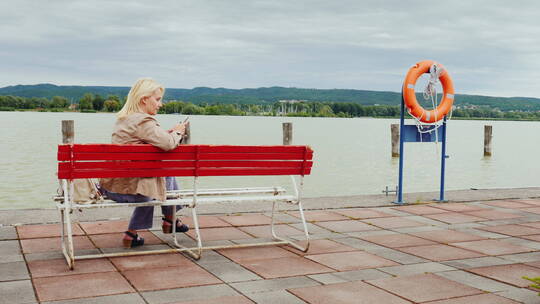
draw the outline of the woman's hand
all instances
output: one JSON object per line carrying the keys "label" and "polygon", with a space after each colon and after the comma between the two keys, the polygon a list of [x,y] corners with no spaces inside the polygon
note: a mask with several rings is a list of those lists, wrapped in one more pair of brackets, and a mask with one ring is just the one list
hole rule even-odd
{"label": "woman's hand", "polygon": [[176,124],[172,129],[168,130],[169,133],[173,132],[177,132],[183,135],[186,133],[186,129],[188,125],[189,127],[189,122],[190,121],[179,124]]}

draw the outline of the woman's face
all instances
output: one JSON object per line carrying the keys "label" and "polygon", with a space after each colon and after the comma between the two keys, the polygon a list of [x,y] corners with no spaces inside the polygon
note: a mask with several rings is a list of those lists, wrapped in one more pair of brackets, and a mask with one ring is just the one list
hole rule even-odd
{"label": "woman's face", "polygon": [[142,106],[142,110],[146,113],[150,115],[156,115],[163,104],[162,103],[162,95],[161,90],[157,89],[156,89],[152,95],[147,97],[143,97],[143,99],[141,99]]}

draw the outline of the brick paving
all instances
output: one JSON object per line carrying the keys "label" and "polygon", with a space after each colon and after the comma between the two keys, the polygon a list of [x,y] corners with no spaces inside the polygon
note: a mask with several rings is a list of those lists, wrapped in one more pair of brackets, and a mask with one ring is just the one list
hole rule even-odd
{"label": "brick paving", "polygon": [[[67,304],[96,303],[224,303],[361,303],[399,304],[404,303],[449,304],[472,303],[506,304],[519,303],[540,303],[540,297],[524,277],[540,276],[540,199],[507,199],[464,203],[441,203],[361,208],[345,208],[305,211],[312,237],[310,251],[304,253],[287,246],[277,246],[205,251],[201,260],[195,261],[180,254],[169,254],[122,257],[77,261],[75,270],[68,269],[60,251],[59,226],[51,223],[0,227],[0,303],[50,303]],[[203,214],[200,219],[203,240],[218,243],[242,243],[270,238],[268,213]],[[127,223],[124,218],[108,221],[87,221],[74,225],[76,250],[83,252],[109,252],[122,251],[120,237]],[[302,240],[298,212],[284,211],[277,216],[277,232],[294,239]],[[150,248],[167,248],[171,243],[170,236],[161,233],[160,226],[141,233]],[[180,237],[180,241],[192,245],[193,231]],[[184,222],[191,226],[192,221],[187,216]]]}

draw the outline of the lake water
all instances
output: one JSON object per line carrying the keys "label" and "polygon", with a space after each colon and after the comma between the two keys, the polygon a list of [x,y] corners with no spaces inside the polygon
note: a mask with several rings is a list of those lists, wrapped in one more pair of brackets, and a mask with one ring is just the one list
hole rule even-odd
{"label": "lake water", "polygon": [[[398,123],[398,119],[341,118],[236,117],[215,116],[191,116],[192,144],[223,144],[274,145],[282,143],[282,122],[293,122],[293,144],[309,144],[315,151],[315,163],[311,175],[305,179],[304,195],[308,197],[377,194],[387,186],[393,187],[397,184],[398,158],[391,158],[390,124]],[[75,120],[75,143],[109,143],[111,131],[115,120],[114,114],[79,113],[0,112],[3,127],[0,133],[0,209],[41,208],[54,208],[51,198],[56,191],[58,183],[56,176],[56,145],[61,142],[61,120]],[[446,190],[477,188],[501,188],[537,186],[540,165],[536,158],[540,151],[540,144],[537,139],[540,129],[540,122],[472,121],[452,121],[448,122],[448,132]],[[404,192],[439,191],[440,144],[430,143],[407,143],[405,149]],[[271,177],[253,178],[249,177],[217,178],[201,178],[202,187],[264,186],[287,183],[288,177]],[[486,123],[493,125],[493,157],[483,158],[483,127]],[[157,115],[158,120],[164,128],[168,128],[185,117],[178,115]],[[191,179],[180,178],[182,185],[188,188],[191,184]]]}

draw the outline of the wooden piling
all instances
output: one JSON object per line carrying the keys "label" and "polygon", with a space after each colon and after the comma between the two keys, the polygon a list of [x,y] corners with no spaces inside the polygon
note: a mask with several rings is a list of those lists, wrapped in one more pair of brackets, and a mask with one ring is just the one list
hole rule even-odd
{"label": "wooden piling", "polygon": [[291,145],[292,143],[292,123],[290,122],[286,122],[284,123],[283,124],[283,145]]}
{"label": "wooden piling", "polygon": [[492,126],[490,125],[485,125],[484,128],[484,156],[491,156],[492,154]]}
{"label": "wooden piling", "polygon": [[400,125],[398,124],[391,124],[391,135],[392,153],[392,157],[399,157],[399,138],[400,134],[399,133],[400,129]]}
{"label": "wooden piling", "polygon": [[75,143],[74,142],[74,121],[72,120],[62,120],[62,143],[67,144]]}
{"label": "wooden piling", "polygon": [[185,129],[185,133],[182,142],[182,144],[190,144],[191,142],[190,128],[190,124],[187,124]]}

